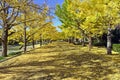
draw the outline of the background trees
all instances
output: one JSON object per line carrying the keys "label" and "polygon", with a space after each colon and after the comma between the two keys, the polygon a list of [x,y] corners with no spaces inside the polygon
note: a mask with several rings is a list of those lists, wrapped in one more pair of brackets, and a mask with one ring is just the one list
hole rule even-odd
{"label": "background trees", "polygon": [[112,45],[111,40],[112,35],[112,31],[119,22],[120,20],[119,12],[120,8],[119,6],[120,4],[118,0],[115,1],[111,0],[85,0],[65,0],[62,6],[58,5],[56,6],[56,10],[55,12],[58,17],[63,24],[59,27],[62,29],[62,32],[58,32],[51,22],[51,17],[48,13],[49,11],[49,7],[45,4],[44,4],[41,6],[34,4],[33,0],[7,0],[1,0],[0,5],[0,24],[2,28],[0,32],[1,32],[1,39],[0,37],[2,44],[2,54],[3,56],[7,56],[7,48],[8,40],[18,42],[22,44],[23,47],[24,45],[24,52],[26,52],[27,43],[30,42],[33,44],[33,49],[34,47],[34,43],[35,41],[39,41],[41,45],[45,41],[50,42],[56,40],[62,39],[66,40],[70,42],[74,42],[77,40],[81,42],[84,46],[85,44],[84,42],[86,39],[89,44],[88,45],[90,51],[91,49],[93,40],[96,39],[102,35],[107,34],[107,54],[111,54]]}
{"label": "background trees", "polygon": [[77,0],[73,0],[75,1],[69,0],[65,0],[62,6],[61,7],[58,5],[56,10],[56,14],[64,25],[66,26],[64,27],[71,27],[71,29],[77,28],[77,30],[79,30],[81,34],[80,35],[84,37],[82,38],[87,38],[89,43],[89,50],[91,49],[92,45],[92,38],[97,37],[98,35],[98,37],[104,33],[107,33],[107,54],[111,54],[112,45],[111,41],[112,33],[111,35],[111,30],[115,28],[115,24],[116,26],[119,22],[119,5],[118,7],[119,1],[107,0],[81,0],[83,1]]}

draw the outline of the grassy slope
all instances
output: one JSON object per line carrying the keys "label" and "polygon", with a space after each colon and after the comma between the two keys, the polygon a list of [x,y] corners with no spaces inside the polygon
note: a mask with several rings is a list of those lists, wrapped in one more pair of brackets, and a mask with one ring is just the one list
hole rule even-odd
{"label": "grassy slope", "polygon": [[4,62],[0,63],[0,79],[3,80],[24,80],[28,79],[33,80],[120,80],[120,55],[111,55],[112,56],[105,55],[105,49],[103,48],[96,48],[95,46],[91,52],[88,52],[88,49],[85,47],[81,47],[70,44],[63,42],[57,42],[55,43],[50,44],[47,46],[45,46],[41,48],[38,48],[34,50],[22,55]]}

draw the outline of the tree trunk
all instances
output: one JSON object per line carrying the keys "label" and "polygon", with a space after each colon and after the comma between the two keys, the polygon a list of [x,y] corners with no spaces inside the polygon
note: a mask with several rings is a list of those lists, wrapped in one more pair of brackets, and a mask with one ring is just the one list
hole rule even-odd
{"label": "tree trunk", "polygon": [[72,43],[72,37],[69,37],[69,43]]}
{"label": "tree trunk", "polygon": [[71,41],[70,36],[68,39],[69,44]]}
{"label": "tree trunk", "polygon": [[35,48],[35,42],[33,38],[32,43],[32,47]]}
{"label": "tree trunk", "polygon": [[110,55],[112,54],[112,44],[111,39],[112,33],[111,32],[111,28],[108,28],[107,39],[107,54]]}
{"label": "tree trunk", "polygon": [[26,47],[27,49],[27,45],[26,34],[26,24],[24,27],[24,53],[27,51]]}
{"label": "tree trunk", "polygon": [[40,47],[42,47],[42,34],[40,34]]}
{"label": "tree trunk", "polygon": [[[3,23],[2,30],[2,38],[1,36],[2,44],[2,55],[3,57],[7,57],[7,49],[8,35],[8,27],[6,17],[7,19],[7,12],[6,14],[7,10],[8,9],[4,9],[3,12],[3,17],[5,18],[2,18]],[[3,8],[7,7],[6,6],[6,2],[4,0],[3,4]]]}
{"label": "tree trunk", "polygon": [[89,43],[88,48],[89,46],[89,51],[91,51],[92,47],[92,38],[93,37],[89,36]]}
{"label": "tree trunk", "polygon": [[8,36],[8,30],[3,29],[2,36],[2,55],[3,57],[7,57],[7,48]]}
{"label": "tree trunk", "polygon": [[84,46],[85,46],[84,38],[83,37],[81,41],[83,47]]}
{"label": "tree trunk", "polygon": [[67,38],[67,42],[70,43],[69,38]]}
{"label": "tree trunk", "polygon": [[[26,32],[27,26],[25,21],[24,26],[24,54],[27,50],[27,36]],[[26,20],[26,10],[24,13],[24,20]]]}
{"label": "tree trunk", "polygon": [[34,35],[32,35],[32,44],[33,50],[35,48],[35,44]]}

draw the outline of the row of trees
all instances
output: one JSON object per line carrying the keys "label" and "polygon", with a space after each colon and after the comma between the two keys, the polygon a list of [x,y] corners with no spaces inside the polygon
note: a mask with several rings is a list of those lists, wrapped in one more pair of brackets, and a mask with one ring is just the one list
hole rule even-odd
{"label": "row of trees", "polygon": [[[37,22],[36,26],[33,22],[32,25],[28,26],[26,32],[26,42],[29,43],[27,44],[32,43],[33,48],[34,48],[35,42],[39,42],[41,47],[44,41],[43,40],[49,41],[49,42],[53,40],[56,40],[58,36],[58,31],[57,33],[56,27],[52,26],[52,23],[51,22],[43,23],[42,21],[42,24],[38,24]],[[9,31],[10,33],[15,32],[15,33],[10,36],[9,35],[8,41],[11,42],[13,43],[11,44],[18,43],[21,45],[21,49],[24,44],[24,25],[19,25],[17,26],[13,28]],[[53,34],[54,32],[54,36]]]}
{"label": "row of trees", "polygon": [[0,3],[0,21],[1,31],[0,29],[1,36],[0,41],[1,39],[2,47],[2,56],[6,57],[7,55],[7,46],[9,41],[18,42],[22,45],[24,46],[24,52],[26,52],[27,43],[30,42],[32,42],[34,48],[34,43],[36,40],[38,41],[42,39],[47,39],[52,40],[56,39],[57,36],[53,36],[50,31],[54,32],[55,35],[59,34],[58,33],[56,29],[52,24],[51,19],[52,18],[49,14],[49,8],[46,4],[40,5],[35,4],[33,1],[34,0],[1,0]]}
{"label": "row of trees", "polygon": [[68,33],[67,36],[71,36],[71,34],[79,34],[79,36],[78,37],[82,39],[82,43],[84,44],[84,38],[87,38],[89,42],[89,50],[91,50],[92,46],[92,38],[99,37],[99,36],[104,34],[105,32],[107,35],[107,54],[112,54],[112,49],[111,36],[112,38],[111,30],[115,28],[115,27],[120,21],[120,1],[118,0],[86,0],[65,0],[62,6],[58,5],[57,6],[56,10],[56,14],[59,18],[60,20],[63,24],[61,29],[66,33]]}

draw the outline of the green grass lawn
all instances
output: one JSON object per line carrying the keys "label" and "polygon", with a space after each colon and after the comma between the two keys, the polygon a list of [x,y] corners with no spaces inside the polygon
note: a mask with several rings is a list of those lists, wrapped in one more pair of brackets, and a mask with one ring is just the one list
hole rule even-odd
{"label": "green grass lawn", "polygon": [[11,59],[4,62],[0,63],[0,79],[3,80],[120,80],[120,56],[118,53],[114,52],[112,53],[115,55],[106,55],[106,50],[105,48],[101,48],[93,47],[92,51],[89,52],[87,47],[82,47],[78,46],[64,42],[55,42],[53,43],[48,45],[41,48],[37,48],[28,52],[29,53],[23,54],[21,55]]}

